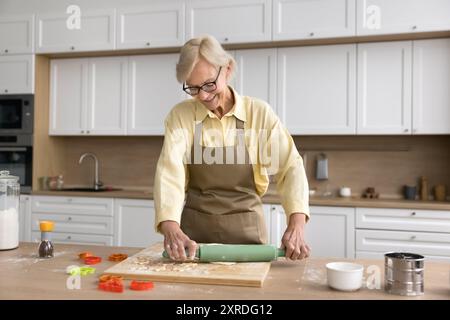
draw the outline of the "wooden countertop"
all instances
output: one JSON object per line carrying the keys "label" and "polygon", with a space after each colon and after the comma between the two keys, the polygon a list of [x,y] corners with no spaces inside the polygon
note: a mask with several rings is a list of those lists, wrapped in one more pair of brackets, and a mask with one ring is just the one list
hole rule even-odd
{"label": "wooden countertop", "polygon": [[[394,199],[367,199],[356,197],[347,198],[329,197],[310,197],[310,205],[315,206],[360,207],[383,208],[417,209],[432,210],[450,210],[450,202],[426,201]],[[33,191],[32,195],[67,196],[96,197],[119,198],[142,199],[153,200],[153,187],[145,190],[127,190],[115,191],[93,192],[52,191]],[[264,203],[276,204],[280,204],[280,199],[273,188],[269,188],[269,189],[262,199]]]}
{"label": "wooden countertop", "polygon": [[142,249],[137,248],[109,247],[55,244],[55,257],[51,259],[37,259],[37,243],[21,243],[18,249],[7,251],[0,251],[0,299],[126,299],[177,300],[210,300],[214,299],[227,300],[273,300],[284,299],[288,300],[311,299],[404,299],[409,300],[450,299],[450,286],[449,279],[450,267],[449,263],[425,262],[425,295],[415,297],[404,297],[385,293],[383,289],[384,269],[382,260],[353,260],[365,266],[376,265],[380,268],[382,278],[381,289],[369,289],[365,287],[355,292],[341,292],[330,289],[326,283],[325,263],[344,259],[325,259],[311,258],[298,262],[286,261],[282,259],[272,263],[271,269],[263,287],[259,288],[155,282],[154,289],[150,291],[138,292],[127,289],[130,281],[125,280],[125,291],[121,293],[114,293],[104,292],[97,289],[97,277],[114,263],[106,261],[94,266],[98,269],[95,275],[81,276],[81,290],[70,290],[65,286],[68,276],[65,272],[67,266],[81,263],[76,255],[80,252],[89,250],[106,259],[110,254],[119,252],[133,255]]}

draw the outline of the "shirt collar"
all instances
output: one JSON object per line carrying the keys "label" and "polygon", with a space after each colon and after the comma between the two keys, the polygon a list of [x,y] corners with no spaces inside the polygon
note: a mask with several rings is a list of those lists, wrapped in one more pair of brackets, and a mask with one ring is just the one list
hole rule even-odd
{"label": "shirt collar", "polygon": [[[234,116],[239,119],[245,122],[246,120],[246,115],[242,97],[230,86],[229,86],[234,96],[235,103],[231,110],[223,117],[231,116],[235,115]],[[201,122],[208,116],[215,119],[216,115],[205,107],[199,100],[195,100],[195,104],[196,108],[195,115],[196,122]]]}

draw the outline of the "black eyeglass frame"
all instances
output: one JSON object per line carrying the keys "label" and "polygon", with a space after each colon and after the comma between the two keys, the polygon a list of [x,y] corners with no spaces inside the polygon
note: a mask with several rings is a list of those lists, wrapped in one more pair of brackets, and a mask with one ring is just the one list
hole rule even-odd
{"label": "black eyeglass frame", "polygon": [[[220,67],[217,75],[215,80],[213,81],[205,82],[203,85],[199,86],[186,86],[186,83],[183,83],[183,88],[182,86],[183,91],[192,96],[195,96],[199,94],[201,89],[202,90],[205,92],[211,92],[217,89],[217,81],[219,77],[222,67]],[[214,88],[212,89],[205,90],[204,88],[207,86],[211,86],[209,85],[214,85]],[[189,91],[193,89],[197,89],[198,90],[197,93],[192,93]]]}

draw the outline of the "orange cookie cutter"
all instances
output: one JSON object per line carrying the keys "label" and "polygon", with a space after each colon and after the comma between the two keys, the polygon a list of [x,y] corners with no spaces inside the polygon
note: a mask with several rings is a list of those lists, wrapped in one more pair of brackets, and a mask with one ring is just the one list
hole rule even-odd
{"label": "orange cookie cutter", "polygon": [[99,282],[106,282],[111,281],[120,282],[124,279],[123,278],[122,276],[108,275],[103,275],[99,277]]}
{"label": "orange cookie cutter", "polygon": [[115,254],[111,254],[108,259],[109,261],[113,261],[118,262],[122,261],[128,258],[128,256],[127,254],[117,253]]}

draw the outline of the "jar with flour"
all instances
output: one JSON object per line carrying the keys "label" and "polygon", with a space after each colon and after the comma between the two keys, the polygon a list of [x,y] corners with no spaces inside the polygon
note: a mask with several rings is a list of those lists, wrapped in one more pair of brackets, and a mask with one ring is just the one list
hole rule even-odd
{"label": "jar with flour", "polygon": [[10,175],[9,171],[0,171],[0,250],[8,250],[17,248],[19,244],[19,214],[20,190],[19,177]]}

